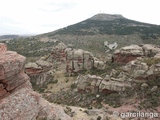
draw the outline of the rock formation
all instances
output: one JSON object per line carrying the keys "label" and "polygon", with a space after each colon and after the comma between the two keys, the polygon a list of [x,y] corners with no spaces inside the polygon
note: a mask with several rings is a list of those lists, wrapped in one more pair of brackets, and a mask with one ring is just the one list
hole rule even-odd
{"label": "rock formation", "polygon": [[80,70],[91,69],[94,67],[98,69],[104,69],[105,67],[105,63],[102,61],[101,61],[93,56],[93,54],[87,51],[81,49],[77,49],[67,48],[67,46],[63,43],[59,43],[58,45],[53,48],[53,52],[51,53],[50,57],[46,58],[48,59],[46,60],[52,63],[53,63],[53,67],[56,68],[61,66],[64,65],[67,73],[72,73],[80,71]]}
{"label": "rock formation", "polygon": [[7,48],[5,44],[0,43],[0,116],[1,120],[12,120],[10,119],[19,120],[35,120],[39,118],[56,119],[60,119],[58,118],[65,119],[71,119],[63,110],[63,108],[55,105],[52,105],[46,101],[37,93],[32,90],[32,87],[30,83],[29,78],[24,72],[24,65],[26,58],[12,51],[7,51]]}
{"label": "rock formation", "polygon": [[105,78],[100,77],[95,75],[91,75],[87,74],[89,75],[83,75],[85,76],[80,75],[78,76],[76,82],[75,80],[74,84],[77,84],[77,90],[81,92],[81,91],[95,93],[101,92],[102,93],[119,92],[123,91],[127,88],[131,88],[131,82],[129,78],[128,78],[124,75],[123,75],[120,77],[116,79],[117,78],[112,78],[112,77],[108,75],[107,74]]}
{"label": "rock formation", "polygon": [[40,87],[45,85],[50,82],[50,81],[54,79],[54,72],[50,69],[52,68],[52,64],[48,62],[41,59],[39,60],[37,60],[36,63],[32,63],[30,62],[25,65],[25,71],[27,74],[28,75],[29,75],[31,83],[33,84],[31,85],[36,85]]}
{"label": "rock formation", "polygon": [[83,91],[87,92],[96,93],[99,91],[99,86],[102,80],[102,78],[98,76],[94,75],[89,75],[89,74],[84,76],[80,75],[77,77],[77,81],[75,82],[77,85],[78,92],[79,91]]}
{"label": "rock formation", "polygon": [[[119,71],[113,69],[111,70],[110,75],[105,75],[107,76],[103,78],[95,75],[80,75],[78,76],[76,81],[75,84],[77,84],[77,89],[80,91],[90,92],[94,93],[101,92],[105,93],[112,92],[117,91],[115,92],[120,92],[125,90],[128,88],[132,88],[132,85],[138,81],[138,82],[150,80],[154,80],[160,77],[160,59],[155,56],[156,57],[152,57],[138,58],[129,62],[125,65],[121,67]],[[151,66],[147,64],[151,62]],[[140,51],[139,53],[141,53]]]}
{"label": "rock formation", "polygon": [[[44,119],[51,120],[86,120],[102,118],[103,119],[107,118],[111,118],[114,116],[110,115],[106,115],[106,114],[102,109],[97,111],[95,110],[94,114],[86,114],[88,113],[92,113],[93,110],[87,110],[83,108],[64,106],[63,106],[52,104],[47,101],[41,97],[42,96],[34,91],[33,91],[29,78],[24,72],[24,65],[26,58],[20,55],[15,52],[9,51],[7,51],[7,48],[5,44],[0,43],[0,119],[3,120],[40,120]],[[35,63],[28,63],[26,66],[26,71],[31,75],[40,74],[44,72],[46,72],[46,68],[50,67],[50,65],[43,61],[39,61]]]}
{"label": "rock formation", "polygon": [[157,61],[159,61],[158,63],[154,63],[150,66],[147,65],[147,63],[145,63],[144,59],[137,59],[135,60],[134,60],[126,64],[122,69],[129,74],[131,79],[138,80],[148,80],[152,78],[153,79],[155,79],[159,77],[160,75],[160,59]]}
{"label": "rock formation", "polygon": [[127,63],[131,61],[136,59],[138,57],[152,57],[159,53],[160,53],[160,47],[158,47],[154,45],[146,44],[142,44],[144,45],[132,45],[124,47],[123,47],[120,49],[115,51],[114,56],[114,61],[120,63]]}
{"label": "rock formation", "polygon": [[0,55],[1,53],[0,58],[0,97],[4,98],[3,97],[4,95],[9,94],[15,89],[17,88],[21,85],[25,83],[29,79],[27,75],[25,74],[24,73],[24,67],[25,57],[24,57],[20,55],[15,52],[9,51],[7,51],[7,48],[5,44],[0,43]]}

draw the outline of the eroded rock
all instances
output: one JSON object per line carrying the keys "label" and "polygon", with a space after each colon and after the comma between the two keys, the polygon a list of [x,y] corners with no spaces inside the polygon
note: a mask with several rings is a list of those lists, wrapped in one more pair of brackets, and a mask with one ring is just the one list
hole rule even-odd
{"label": "eroded rock", "polygon": [[29,75],[30,79],[30,80],[32,84],[40,87],[45,85],[54,79],[54,72],[51,70],[52,64],[48,62],[41,59],[37,61],[35,62],[37,63],[27,63],[25,66],[25,72]]}
{"label": "eroded rock", "polygon": [[94,67],[98,69],[104,69],[105,67],[105,63],[102,61],[94,57],[92,53],[91,52],[80,49],[76,49],[68,48],[64,43],[60,43],[56,46],[55,46],[50,56],[47,60],[48,61],[53,64],[53,66],[55,69],[60,68],[65,69],[67,73],[71,73],[71,74],[79,71],[82,70],[92,69]]}
{"label": "eroded rock", "polygon": [[15,52],[10,51],[6,51],[7,49],[5,45],[1,43],[0,46],[2,48],[0,54],[1,54],[0,57],[0,80],[1,88],[0,86],[1,91],[0,93],[0,97],[2,97],[6,94],[10,93],[10,92],[18,87],[22,84],[26,82],[29,78],[28,77],[24,72],[24,64],[26,59],[24,59],[26,58],[20,55]]}
{"label": "eroded rock", "polygon": [[114,91],[118,92],[123,91],[127,88],[130,88],[131,86],[130,79],[126,77],[124,78],[117,78],[119,79],[114,78],[110,78],[109,74],[108,76],[107,74],[105,78],[104,78],[94,75],[79,75],[76,82],[75,82],[77,85],[77,89],[80,91],[95,93],[100,92],[104,93],[105,91],[110,92],[114,92]]}
{"label": "eroded rock", "polygon": [[132,45],[124,47],[123,47],[120,49],[115,51],[114,56],[114,61],[120,63],[127,63],[131,61],[136,59],[138,57],[152,57],[156,55],[157,53],[157,57],[159,52],[160,52],[160,48],[154,45],[146,44],[142,44],[144,45]]}

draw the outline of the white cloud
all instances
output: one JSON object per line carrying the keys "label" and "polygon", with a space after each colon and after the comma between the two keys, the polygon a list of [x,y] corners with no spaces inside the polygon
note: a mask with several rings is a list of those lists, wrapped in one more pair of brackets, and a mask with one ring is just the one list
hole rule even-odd
{"label": "white cloud", "polygon": [[[27,33],[42,33],[52,31],[81,21],[93,16],[94,15],[101,12],[109,14],[121,14],[125,17],[135,20],[149,23],[158,24],[160,25],[159,8],[159,0],[104,0],[0,0],[0,24],[1,34],[6,25],[8,30],[10,25],[11,30],[8,31],[10,31],[14,29],[13,33],[19,33],[16,31],[24,30],[20,32],[22,33]],[[4,18],[8,18],[5,22]],[[3,20],[3,25],[2,23]],[[18,29],[20,30],[15,30]]]}

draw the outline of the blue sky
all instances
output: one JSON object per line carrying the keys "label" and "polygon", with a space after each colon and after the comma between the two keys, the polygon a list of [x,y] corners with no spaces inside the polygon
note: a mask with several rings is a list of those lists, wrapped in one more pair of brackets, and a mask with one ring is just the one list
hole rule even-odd
{"label": "blue sky", "polygon": [[56,30],[81,21],[91,17],[96,14],[100,13],[113,14],[120,14],[129,19],[135,20],[148,23],[160,25],[160,18],[159,13],[160,9],[159,4],[160,6],[160,1],[158,0],[0,0],[0,35],[5,34],[37,34],[44,33]]}

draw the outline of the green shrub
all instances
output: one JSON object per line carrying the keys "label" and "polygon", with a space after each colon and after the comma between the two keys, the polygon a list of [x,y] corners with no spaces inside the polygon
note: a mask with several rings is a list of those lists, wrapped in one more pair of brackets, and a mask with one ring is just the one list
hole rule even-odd
{"label": "green shrub", "polygon": [[73,89],[77,88],[77,84],[74,83],[71,85],[71,89]]}

